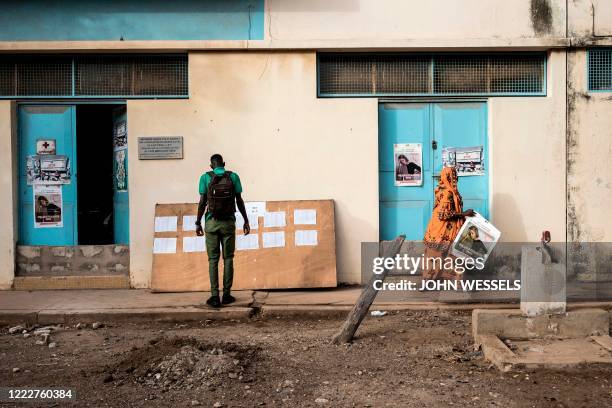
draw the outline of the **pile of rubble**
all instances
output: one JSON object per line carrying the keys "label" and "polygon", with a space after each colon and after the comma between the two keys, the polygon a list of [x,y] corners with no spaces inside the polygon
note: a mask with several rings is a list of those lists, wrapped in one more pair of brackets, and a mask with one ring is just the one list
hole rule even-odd
{"label": "pile of rubble", "polygon": [[186,389],[217,385],[229,379],[243,380],[244,368],[233,353],[224,353],[220,348],[213,348],[209,350],[202,350],[192,345],[185,345],[173,354],[168,355],[156,362],[152,362],[142,370],[134,372],[137,382],[157,388],[168,389]]}
{"label": "pile of rubble", "polygon": [[60,329],[60,326],[46,326],[42,327],[36,326],[30,327],[29,329],[21,325],[20,325],[9,328],[8,333],[15,335],[22,334],[24,338],[28,338],[32,336],[36,337],[36,345],[46,346],[50,348],[55,348],[57,345],[57,343],[51,340],[51,333]]}
{"label": "pile of rubble", "polygon": [[[29,327],[22,325],[17,325],[8,329],[8,334],[13,335],[21,335],[25,338],[34,337],[36,338],[35,345],[46,346],[50,348],[54,348],[58,345],[56,341],[52,341],[51,337],[52,333],[57,332],[65,327],[61,325],[56,325],[44,326],[34,325]],[[90,327],[94,330],[103,327],[103,323],[95,322],[90,325],[79,323],[73,327],[78,330]]]}

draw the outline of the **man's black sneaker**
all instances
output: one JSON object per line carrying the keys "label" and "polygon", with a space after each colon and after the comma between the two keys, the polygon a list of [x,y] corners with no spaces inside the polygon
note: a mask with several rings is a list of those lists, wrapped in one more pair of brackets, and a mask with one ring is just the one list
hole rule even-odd
{"label": "man's black sneaker", "polygon": [[232,296],[228,294],[227,295],[223,295],[222,301],[221,303],[225,305],[228,304],[230,304],[236,301],[236,299]]}
{"label": "man's black sneaker", "polygon": [[210,306],[215,308],[219,308],[221,305],[219,298],[219,296],[212,296],[205,302]]}

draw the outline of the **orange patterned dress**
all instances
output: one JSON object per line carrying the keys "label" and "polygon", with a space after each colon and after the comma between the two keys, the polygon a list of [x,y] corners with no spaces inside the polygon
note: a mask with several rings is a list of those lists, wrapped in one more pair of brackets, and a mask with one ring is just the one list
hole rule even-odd
{"label": "orange patterned dress", "polygon": [[[445,257],[453,257],[449,254],[450,246],[456,237],[464,222],[464,217],[456,214],[462,213],[462,199],[457,187],[457,183],[458,179],[455,167],[444,167],[441,172],[439,184],[435,191],[435,198],[433,212],[424,236],[425,252],[425,258],[436,258],[441,257],[443,262]],[[446,269],[438,264],[432,262],[422,268],[422,275],[424,279],[461,279],[461,275],[456,273],[451,269]]]}

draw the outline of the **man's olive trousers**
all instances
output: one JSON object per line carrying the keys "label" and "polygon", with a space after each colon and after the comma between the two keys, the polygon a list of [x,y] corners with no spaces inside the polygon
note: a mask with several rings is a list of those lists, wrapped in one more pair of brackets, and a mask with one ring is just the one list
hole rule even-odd
{"label": "man's olive trousers", "polygon": [[209,262],[209,273],[211,288],[211,296],[219,296],[219,289],[218,266],[221,253],[224,261],[223,282],[223,294],[230,295],[234,273],[233,266],[233,261],[235,249],[235,236],[236,227],[235,220],[231,219],[227,220],[217,220],[212,218],[205,221],[205,236],[206,246]]}

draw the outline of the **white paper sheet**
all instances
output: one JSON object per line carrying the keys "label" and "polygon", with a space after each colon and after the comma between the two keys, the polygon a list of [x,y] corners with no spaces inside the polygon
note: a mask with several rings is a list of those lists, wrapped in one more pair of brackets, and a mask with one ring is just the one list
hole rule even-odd
{"label": "white paper sheet", "polygon": [[[258,216],[254,214],[247,213],[251,230],[255,230],[258,229]],[[239,212],[235,212],[236,222],[236,229],[238,230],[242,230],[244,225],[244,220],[242,216]]]}
{"label": "white paper sheet", "polygon": [[206,252],[205,245],[205,236],[196,236],[194,237],[183,237],[183,252],[187,253],[192,252]]}
{"label": "white paper sheet", "polygon": [[264,232],[262,236],[263,242],[263,248],[284,247],[285,245],[285,234],[282,230],[277,232]]}
{"label": "white paper sheet", "polygon": [[276,212],[266,212],[264,215],[264,227],[282,227],[286,226],[285,215],[285,211],[280,211]]}
{"label": "white paper sheet", "polygon": [[315,230],[295,230],[295,242],[296,246],[314,246],[318,245],[318,232]]}
{"label": "white paper sheet", "polygon": [[156,254],[172,253],[176,253],[176,244],[177,238],[155,238],[154,241],[153,253]]}
{"label": "white paper sheet", "polygon": [[163,217],[155,217],[155,232],[160,232],[177,231],[177,216],[165,216]]}
{"label": "white paper sheet", "polygon": [[259,247],[258,234],[251,234],[247,235],[236,235],[236,250],[249,250],[258,249]]}
{"label": "white paper sheet", "polygon": [[183,231],[195,231],[196,228],[195,223],[197,216],[195,215],[184,215],[182,221],[182,227]]}
{"label": "white paper sheet", "polygon": [[316,225],[316,215],[317,213],[315,209],[294,209],[294,225]]}
{"label": "white paper sheet", "polygon": [[262,216],[265,214],[266,210],[266,204],[265,200],[260,202],[245,202],[245,206],[247,213],[248,214],[252,214],[258,216]]}

